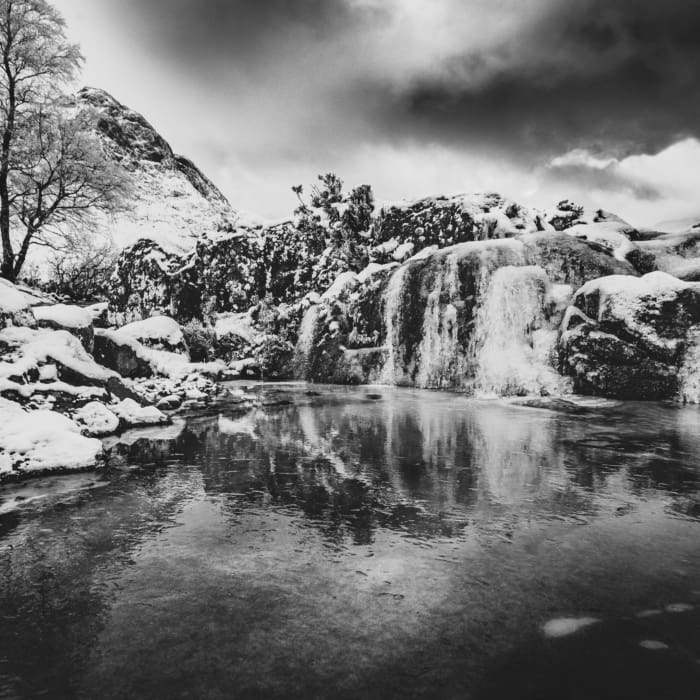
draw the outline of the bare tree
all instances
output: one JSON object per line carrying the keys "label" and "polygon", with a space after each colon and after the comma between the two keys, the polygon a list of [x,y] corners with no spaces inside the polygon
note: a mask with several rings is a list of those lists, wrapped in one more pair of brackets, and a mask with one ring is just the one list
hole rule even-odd
{"label": "bare tree", "polygon": [[71,114],[59,90],[73,78],[82,61],[79,49],[65,39],[65,23],[59,13],[44,0],[0,0],[0,241],[2,245],[0,276],[13,280],[18,277],[31,245],[40,244],[59,247],[56,241],[72,227],[88,219],[98,210],[112,210],[120,206],[126,191],[125,179],[118,167],[107,159],[97,138],[89,129],[89,113]]}

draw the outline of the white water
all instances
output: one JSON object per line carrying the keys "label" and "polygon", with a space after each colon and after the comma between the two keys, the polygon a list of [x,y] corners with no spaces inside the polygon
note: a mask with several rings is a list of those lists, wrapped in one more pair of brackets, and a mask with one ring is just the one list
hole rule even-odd
{"label": "white water", "polygon": [[390,278],[385,295],[384,325],[386,338],[387,358],[381,373],[380,383],[393,385],[398,384],[403,376],[403,369],[401,361],[397,361],[398,350],[401,346],[401,336],[402,306],[406,274],[408,267],[404,265],[396,270]]}
{"label": "white water", "polygon": [[531,395],[547,395],[567,393],[569,382],[558,374],[553,365],[553,358],[558,332],[549,321],[548,310],[552,301],[552,288],[545,271],[538,267],[516,267],[508,266],[497,269],[490,278],[484,277],[472,343],[472,355],[475,366],[475,393],[486,396]]}
{"label": "white water", "polygon": [[314,341],[318,324],[319,316],[319,305],[313,304],[308,308],[303,317],[295,350],[294,364],[296,369],[297,376],[304,378],[308,378],[309,368],[309,362],[314,346]]}
{"label": "white water", "polygon": [[[415,383],[420,388],[451,388],[463,386],[462,380],[466,373],[466,360],[465,353],[459,342],[457,305],[460,301],[459,294],[460,290],[458,258],[453,254],[447,257],[445,263],[440,269],[428,299],[423,325],[423,338],[419,348],[419,365]],[[447,303],[443,303],[443,299],[448,299]]]}
{"label": "white water", "polygon": [[689,336],[688,345],[685,355],[684,360],[679,372],[680,396],[681,400],[686,403],[700,404],[700,331],[696,331]]}

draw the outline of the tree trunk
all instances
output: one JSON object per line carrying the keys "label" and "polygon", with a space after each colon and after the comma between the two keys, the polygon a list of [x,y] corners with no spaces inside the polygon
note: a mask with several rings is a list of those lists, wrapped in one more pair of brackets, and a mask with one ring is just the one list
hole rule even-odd
{"label": "tree trunk", "polygon": [[0,155],[0,242],[2,246],[2,263],[0,267],[0,275],[12,281],[16,279],[10,228],[10,201],[9,184],[10,162],[15,125],[16,111],[16,88],[15,79],[10,62],[10,49],[13,38],[10,34],[12,23],[11,6],[8,2],[6,10],[6,18],[9,35],[5,37],[5,44],[2,64],[4,75],[7,82],[7,92],[8,108],[2,136]]}
{"label": "tree trunk", "polygon": [[31,242],[34,235],[35,231],[32,227],[28,226],[26,232],[26,234],[20,249],[14,258],[14,262],[12,270],[12,276],[9,281],[16,281],[26,260],[26,259]]}

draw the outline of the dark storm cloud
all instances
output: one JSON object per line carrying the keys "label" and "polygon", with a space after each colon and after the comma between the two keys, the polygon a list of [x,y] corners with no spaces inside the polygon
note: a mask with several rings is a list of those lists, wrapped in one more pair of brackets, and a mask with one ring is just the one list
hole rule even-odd
{"label": "dark storm cloud", "polygon": [[220,59],[254,60],[260,58],[263,51],[269,50],[271,41],[287,40],[291,34],[298,41],[328,38],[361,18],[360,13],[351,10],[345,0],[129,0],[135,22],[145,20],[155,41],[163,43],[172,53],[173,60]]}
{"label": "dark storm cloud", "polygon": [[577,164],[571,164],[553,165],[548,168],[548,174],[559,182],[565,182],[574,184],[586,190],[594,190],[607,192],[627,194],[638,200],[653,201],[658,201],[662,196],[658,188],[648,183],[643,182],[627,174],[620,171],[619,166],[615,163],[602,167],[589,166],[582,163]]}
{"label": "dark storm cloud", "polygon": [[386,105],[384,122],[388,132],[408,134],[466,145],[485,141],[525,157],[546,156],[578,147],[619,156],[642,152],[655,152],[681,138],[700,135],[700,3],[695,0],[563,0],[516,35],[487,52],[455,55],[430,77],[417,80]]}

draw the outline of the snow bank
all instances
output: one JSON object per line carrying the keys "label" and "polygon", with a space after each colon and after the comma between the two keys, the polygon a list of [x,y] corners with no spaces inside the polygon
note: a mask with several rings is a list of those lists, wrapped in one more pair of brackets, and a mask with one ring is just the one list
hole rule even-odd
{"label": "snow bank", "polygon": [[66,328],[77,329],[89,327],[93,321],[93,314],[88,310],[77,306],[61,304],[50,306],[38,306],[34,307],[33,312],[37,321],[45,321],[52,322],[59,326]]}
{"label": "snow bank", "polygon": [[20,291],[15,285],[4,279],[0,278],[0,313],[13,314],[28,309],[31,305],[31,298],[26,294]]}
{"label": "snow bank", "polygon": [[0,398],[0,474],[5,476],[12,472],[36,472],[63,469],[82,469],[94,466],[102,454],[102,444],[99,440],[82,436],[78,425],[68,418],[52,411],[25,411],[16,403]]}

